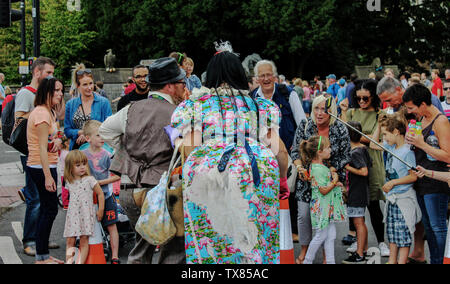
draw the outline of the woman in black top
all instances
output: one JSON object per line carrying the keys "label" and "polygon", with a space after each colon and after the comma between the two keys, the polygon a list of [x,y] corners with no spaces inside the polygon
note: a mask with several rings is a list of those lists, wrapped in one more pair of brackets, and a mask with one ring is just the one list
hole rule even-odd
{"label": "woman in black top", "polygon": [[[424,85],[416,84],[407,89],[403,96],[403,100],[408,112],[422,118],[423,129],[422,134],[418,136],[406,135],[406,141],[415,147],[416,164],[428,169],[435,171],[448,171],[447,164],[450,163],[450,124],[445,116],[435,107],[431,103],[431,93]],[[415,187],[418,197],[418,201],[421,208],[423,216],[422,221],[424,225],[428,244],[430,251],[430,259],[432,264],[442,264],[444,256],[447,231],[446,219],[450,190],[447,183],[432,179],[425,176],[416,182]],[[434,134],[438,141],[439,148],[433,147],[426,142],[429,137]]]}

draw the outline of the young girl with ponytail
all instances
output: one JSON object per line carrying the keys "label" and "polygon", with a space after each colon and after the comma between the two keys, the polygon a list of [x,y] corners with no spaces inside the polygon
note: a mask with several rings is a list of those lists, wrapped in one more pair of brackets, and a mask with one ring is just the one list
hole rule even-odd
{"label": "young girl with ponytail", "polygon": [[311,183],[312,195],[310,204],[310,208],[312,228],[317,230],[309,246],[303,264],[312,264],[315,257],[316,253],[320,246],[324,245],[325,255],[327,264],[335,264],[334,249],[334,243],[336,236],[336,231],[335,222],[341,222],[346,220],[346,212],[341,192],[342,183],[339,182],[338,175],[335,168],[326,166],[326,162],[330,157],[331,153],[330,142],[328,138],[323,136],[312,136],[309,140],[301,142],[300,149],[303,165],[308,166]]}

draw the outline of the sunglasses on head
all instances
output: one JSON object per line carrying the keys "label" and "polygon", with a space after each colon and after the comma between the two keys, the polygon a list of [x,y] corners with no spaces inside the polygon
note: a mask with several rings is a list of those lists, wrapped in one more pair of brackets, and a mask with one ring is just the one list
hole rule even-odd
{"label": "sunglasses on head", "polygon": [[92,71],[89,69],[83,69],[78,71],[75,73],[79,76],[83,75],[84,74],[92,74]]}

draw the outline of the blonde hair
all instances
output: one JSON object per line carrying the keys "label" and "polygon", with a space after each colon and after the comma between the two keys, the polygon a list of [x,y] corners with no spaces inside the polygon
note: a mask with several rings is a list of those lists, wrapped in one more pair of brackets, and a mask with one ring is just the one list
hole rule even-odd
{"label": "blonde hair", "polygon": [[79,150],[71,150],[65,159],[64,178],[68,183],[73,183],[75,179],[75,177],[73,173],[73,169],[76,164],[81,164],[86,165],[86,172],[81,178],[88,176],[90,176],[90,172],[88,163],[88,159],[86,155],[82,152]]}
{"label": "blonde hair", "polygon": [[[313,100],[311,111],[311,115],[310,116],[314,123],[317,124],[316,122],[315,115],[315,109],[317,106],[318,105],[323,102],[326,102],[328,98],[323,95],[320,95]],[[332,101],[331,105],[328,109],[330,113],[336,116],[337,116],[337,107],[336,102],[333,98],[331,101]],[[331,125],[337,120],[332,116],[330,116],[330,120],[329,125]]]}
{"label": "blonde hair", "polygon": [[304,80],[302,83],[303,87],[309,87],[309,85],[308,81]]}
{"label": "blonde hair", "polygon": [[188,57],[186,57],[185,61],[183,63],[189,64],[193,66],[194,66],[194,62],[193,62],[192,58]]}
{"label": "blonde hair", "polygon": [[330,142],[328,138],[324,136],[313,136],[308,139],[309,140],[305,140],[299,145],[299,150],[301,154],[301,158],[303,165],[308,167],[311,164],[312,160],[316,158],[317,156],[318,151],[322,151],[326,148],[330,146]]}
{"label": "blonde hair", "polygon": [[87,136],[90,136],[95,135],[98,131],[102,123],[96,120],[88,120],[84,125],[82,131],[83,129],[83,133]]}
{"label": "blonde hair", "polygon": [[294,85],[297,86],[302,86],[302,79],[298,78],[294,80]]}

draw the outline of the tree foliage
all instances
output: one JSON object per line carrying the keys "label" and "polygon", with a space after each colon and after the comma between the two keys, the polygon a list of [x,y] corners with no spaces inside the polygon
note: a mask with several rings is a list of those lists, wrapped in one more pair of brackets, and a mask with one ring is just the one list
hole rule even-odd
{"label": "tree foliage", "polygon": [[[403,68],[419,68],[417,61],[449,64],[450,31],[447,20],[450,8],[450,1],[424,0],[420,1],[402,0],[381,1],[381,11],[367,11],[367,1],[327,0],[316,1],[302,0],[250,0],[246,1],[234,0],[135,0],[131,1],[109,0],[81,0],[82,12],[69,12],[66,8],[66,0],[41,0],[42,24],[41,22],[42,54],[54,58],[58,64],[57,70],[66,78],[71,65],[76,62],[83,62],[92,67],[103,67],[103,58],[107,49],[112,48],[117,57],[117,67],[133,67],[141,60],[166,56],[173,51],[185,52],[196,61],[194,72],[198,75],[203,72],[215,51],[213,42],[228,39],[242,60],[249,54],[258,53],[264,58],[274,60],[280,72],[290,77],[299,76],[310,78],[317,74],[322,76],[327,74],[348,75],[354,71],[354,66],[370,64],[375,57],[380,57],[384,64],[396,64]],[[17,67],[20,51],[20,41],[19,26],[17,21],[11,29],[0,29],[0,69],[7,70],[12,78],[18,78]],[[31,50],[31,0],[27,0],[27,49],[29,55]]]}
{"label": "tree foliage", "polygon": [[[69,79],[71,66],[75,63],[88,59],[88,51],[90,46],[97,36],[97,32],[90,29],[87,25],[85,12],[69,12],[67,9],[67,0],[41,0],[41,55],[52,58],[57,64],[55,75],[62,78]],[[20,21],[16,21],[10,28],[0,29],[0,72],[6,73],[6,83],[20,84],[21,77],[18,73],[18,65],[20,60],[21,48],[21,40]],[[27,57],[33,57],[33,24],[31,15],[32,5],[32,0],[26,0],[26,50]],[[16,2],[14,8],[18,7]]]}

